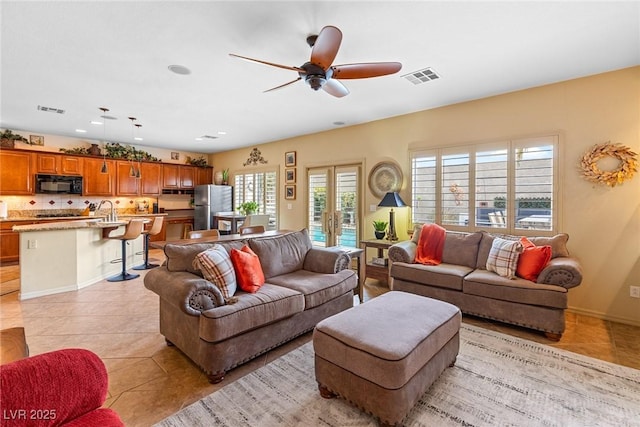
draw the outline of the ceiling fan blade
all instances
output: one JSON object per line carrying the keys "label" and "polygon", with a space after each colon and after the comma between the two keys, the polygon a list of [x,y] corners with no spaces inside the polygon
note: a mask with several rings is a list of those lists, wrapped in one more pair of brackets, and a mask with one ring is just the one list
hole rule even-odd
{"label": "ceiling fan blade", "polygon": [[297,67],[283,65],[269,62],[242,56],[230,53],[230,56],[250,61],[264,64],[293,71],[305,73],[306,72],[304,69]]}
{"label": "ceiling fan blade", "polygon": [[336,97],[340,98],[345,96],[349,94],[349,90],[339,81],[332,78],[332,79],[327,80],[323,87],[324,91]]}
{"label": "ceiling fan blade", "polygon": [[262,92],[264,93],[272,91],[277,90],[301,80],[301,77],[298,77],[298,78],[294,80],[278,86],[272,88],[264,91]]}
{"label": "ceiling fan blade", "polygon": [[332,64],[336,56],[342,40],[342,34],[340,30],[333,26],[325,26],[320,32],[312,49],[310,62],[319,66],[326,71]]}
{"label": "ceiling fan blade", "polygon": [[331,67],[333,73],[333,77],[343,79],[352,79],[367,78],[393,74],[397,72],[402,68],[402,64],[398,62],[381,62],[377,63],[362,63],[338,65]]}

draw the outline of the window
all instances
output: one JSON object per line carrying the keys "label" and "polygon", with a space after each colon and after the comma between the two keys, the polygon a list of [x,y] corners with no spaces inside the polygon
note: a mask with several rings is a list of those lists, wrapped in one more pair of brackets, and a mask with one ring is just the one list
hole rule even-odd
{"label": "window", "polygon": [[505,233],[527,234],[522,230],[529,230],[553,232],[555,228],[557,207],[555,192],[557,186],[557,136],[546,136],[534,138],[521,139],[460,147],[450,147],[411,152],[412,193],[412,219],[413,223],[434,222],[451,229],[471,230],[479,228],[496,228]]}
{"label": "window", "polygon": [[276,171],[265,171],[263,172],[257,172],[234,175],[234,205],[236,207],[245,202],[254,201],[258,203],[259,206],[257,214],[269,214],[269,229],[277,229],[277,175]]}

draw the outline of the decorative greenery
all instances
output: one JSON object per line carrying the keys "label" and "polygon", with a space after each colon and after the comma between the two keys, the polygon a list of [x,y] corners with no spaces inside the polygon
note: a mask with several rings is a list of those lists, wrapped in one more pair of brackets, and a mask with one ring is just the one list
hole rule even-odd
{"label": "decorative greenery", "polygon": [[67,149],[63,148],[59,148],[59,151],[65,153],[70,154],[89,155],[89,149],[87,148],[81,147],[77,147],[75,148]]}
{"label": "decorative greenery", "polygon": [[375,231],[384,232],[386,229],[388,225],[388,222],[386,221],[378,220],[374,220],[373,223],[374,229]]}
{"label": "decorative greenery", "polygon": [[31,143],[25,138],[20,135],[16,134],[13,133],[12,130],[6,129],[6,130],[0,133],[0,139],[3,139],[21,142],[29,144]]}
{"label": "decorative greenery", "polygon": [[198,158],[191,158],[190,156],[186,156],[186,163],[195,166],[202,167],[206,167],[207,165],[207,160],[206,158],[202,156]]}
{"label": "decorative greenery", "polygon": [[[596,145],[582,157],[580,167],[583,177],[592,182],[604,184],[611,187],[615,186],[633,178],[634,173],[637,172],[637,165],[638,163],[637,154],[628,147],[618,144],[608,143]],[[603,171],[598,167],[597,162],[606,157],[613,157],[619,161],[619,165],[614,169],[610,171]]]}
{"label": "decorative greenery", "polygon": [[222,180],[224,184],[228,183],[229,177],[229,168],[227,168],[222,171]]}
{"label": "decorative greenery", "polygon": [[244,215],[248,215],[253,214],[257,212],[259,206],[257,202],[253,201],[249,201],[251,202],[245,202],[241,204],[238,208],[239,211]]}

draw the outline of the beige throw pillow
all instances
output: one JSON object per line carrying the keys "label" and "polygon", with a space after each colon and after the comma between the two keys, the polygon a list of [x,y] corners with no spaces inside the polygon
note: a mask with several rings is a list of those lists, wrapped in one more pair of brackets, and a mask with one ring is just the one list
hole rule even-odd
{"label": "beige throw pillow", "polygon": [[515,279],[519,256],[523,251],[523,245],[518,241],[511,241],[495,237],[493,241],[491,249],[487,260],[486,269],[496,273],[501,276],[511,279]]}

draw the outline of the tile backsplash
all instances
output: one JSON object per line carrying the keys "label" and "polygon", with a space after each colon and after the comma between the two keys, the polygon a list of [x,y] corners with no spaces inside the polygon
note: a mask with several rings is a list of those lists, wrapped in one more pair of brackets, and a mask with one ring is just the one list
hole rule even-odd
{"label": "tile backsplash", "polygon": [[[76,215],[81,213],[91,204],[99,205],[101,201],[106,199],[111,201],[119,214],[128,214],[135,213],[139,202],[146,203],[150,212],[152,205],[156,202],[156,198],[148,197],[90,197],[75,195],[48,195],[39,194],[28,196],[0,196],[0,200],[7,204],[8,218],[17,217],[33,216],[44,213],[68,213],[71,215]],[[109,209],[109,204],[105,204],[101,209],[106,213]]]}

